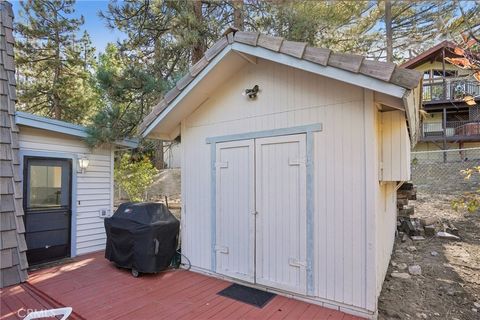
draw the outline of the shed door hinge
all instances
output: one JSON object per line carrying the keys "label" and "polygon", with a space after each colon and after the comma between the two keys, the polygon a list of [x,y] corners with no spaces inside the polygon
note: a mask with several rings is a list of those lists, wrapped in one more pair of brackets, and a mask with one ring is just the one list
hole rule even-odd
{"label": "shed door hinge", "polygon": [[216,168],[228,168],[228,162],[216,162],[215,165]]}
{"label": "shed door hinge", "polygon": [[218,253],[228,254],[229,252],[229,250],[227,246],[223,246],[217,245],[215,247],[215,251],[220,252]]}
{"label": "shed door hinge", "polygon": [[289,166],[296,166],[305,165],[306,163],[306,159],[304,158],[299,158],[295,159],[289,159]]}
{"label": "shed door hinge", "polygon": [[293,258],[289,258],[289,260],[288,261],[290,266],[297,267],[306,267],[306,262],[302,261],[300,261],[297,259]]}

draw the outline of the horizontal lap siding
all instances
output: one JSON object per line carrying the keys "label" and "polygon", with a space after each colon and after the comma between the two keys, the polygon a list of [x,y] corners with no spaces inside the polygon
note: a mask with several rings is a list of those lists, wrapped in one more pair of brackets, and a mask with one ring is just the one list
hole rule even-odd
{"label": "horizontal lap siding", "polygon": [[[291,68],[259,59],[258,64],[245,67],[217,90],[217,94],[211,97],[182,123],[183,172],[184,182],[182,191],[184,204],[182,248],[195,267],[211,269],[211,239],[210,146],[204,141],[207,137],[283,128],[316,123],[323,123],[323,131],[314,134],[314,184],[315,190],[314,237],[314,282],[315,294],[320,298],[366,309],[365,293],[366,289],[366,260],[365,168],[364,101],[362,89]],[[259,85],[260,91],[256,100],[251,101],[242,95],[243,90]]]}
{"label": "horizontal lap siding", "polygon": [[112,210],[112,175],[113,171],[111,158],[112,156],[110,147],[90,150],[85,143],[78,139],[68,136],[57,134],[42,130],[23,127],[20,128],[20,150],[39,151],[45,152],[45,156],[48,156],[48,152],[53,152],[77,155],[86,155],[89,159],[89,165],[85,173],[77,172],[77,187],[76,189],[77,211],[72,213],[72,218],[76,216],[76,237],[77,255],[104,249],[106,240],[103,219],[99,217],[99,210],[102,209]]}

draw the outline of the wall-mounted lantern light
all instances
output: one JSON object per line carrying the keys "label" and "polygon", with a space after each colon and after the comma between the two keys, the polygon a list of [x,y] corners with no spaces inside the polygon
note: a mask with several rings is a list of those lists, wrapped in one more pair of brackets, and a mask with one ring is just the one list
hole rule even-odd
{"label": "wall-mounted lantern light", "polygon": [[256,99],[257,95],[259,91],[259,86],[257,85],[256,84],[253,88],[249,89],[245,89],[243,95],[248,97],[248,98],[252,100]]}
{"label": "wall-mounted lantern light", "polygon": [[85,173],[85,171],[87,168],[89,164],[89,159],[85,156],[81,156],[78,160],[79,168],[80,168],[82,173]]}

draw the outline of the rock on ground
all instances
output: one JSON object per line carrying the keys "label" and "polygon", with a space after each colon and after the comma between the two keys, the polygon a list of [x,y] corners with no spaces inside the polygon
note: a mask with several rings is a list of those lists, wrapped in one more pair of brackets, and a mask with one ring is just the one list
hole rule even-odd
{"label": "rock on ground", "polygon": [[411,275],[420,275],[422,274],[422,270],[420,266],[418,265],[413,265],[408,267],[408,270]]}
{"label": "rock on ground", "polygon": [[[403,244],[400,239],[396,239],[392,259],[396,266],[390,265],[382,290],[379,301],[379,314],[378,319],[421,319],[417,315],[425,314],[427,319],[438,320],[468,320],[479,319],[480,301],[480,213],[470,214],[459,213],[452,210],[450,204],[453,199],[452,195],[428,194],[418,191],[417,196],[417,201],[411,203],[415,205],[415,217],[420,219],[431,217],[439,224],[446,221],[453,223],[459,230],[460,240],[450,240],[434,237],[421,241],[414,242],[408,238]],[[401,264],[408,266],[416,265],[421,266],[422,276],[412,276],[405,271],[400,269]],[[398,277],[400,273],[407,274],[402,276]]]}
{"label": "rock on ground", "polygon": [[391,273],[391,275],[393,278],[404,279],[409,279],[412,277],[407,273],[395,272],[395,271]]}

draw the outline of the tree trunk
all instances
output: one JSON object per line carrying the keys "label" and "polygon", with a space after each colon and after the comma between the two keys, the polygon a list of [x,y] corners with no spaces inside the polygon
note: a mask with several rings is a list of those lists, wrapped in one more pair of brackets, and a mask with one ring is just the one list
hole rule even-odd
{"label": "tree trunk", "polygon": [[[193,48],[192,49],[192,64],[193,64],[200,60],[206,50],[205,42],[203,38],[203,37],[200,36],[197,40],[197,42]],[[193,8],[194,14],[196,18],[199,29],[200,30],[202,29],[203,21],[202,5],[202,1],[193,1]]]}
{"label": "tree trunk", "polygon": [[244,1],[242,0],[233,0],[232,5],[233,5],[234,27],[239,30],[244,30]]}
{"label": "tree trunk", "polygon": [[392,9],[391,0],[385,0],[385,15],[386,37],[386,59],[389,63],[393,61],[393,41],[392,20]]}
{"label": "tree trunk", "polygon": [[165,165],[164,164],[164,153],[163,142],[162,140],[158,140],[155,144],[155,153],[153,159],[152,158],[154,166],[159,170],[164,169]]}
{"label": "tree trunk", "polygon": [[[60,77],[61,68],[60,51],[60,36],[58,26],[55,30],[55,68],[53,82],[52,93],[53,115],[55,119],[61,120],[62,116],[61,115],[60,98],[58,92],[58,84]],[[57,12],[55,12],[54,17],[54,21],[58,20],[57,16]]]}

